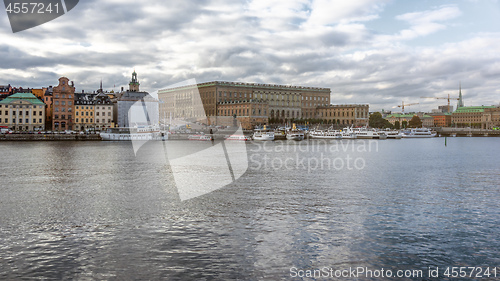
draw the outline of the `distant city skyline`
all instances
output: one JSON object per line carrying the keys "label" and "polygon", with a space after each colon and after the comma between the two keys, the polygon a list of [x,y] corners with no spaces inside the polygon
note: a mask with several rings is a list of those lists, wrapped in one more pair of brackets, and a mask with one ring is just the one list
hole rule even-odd
{"label": "distant city skyline", "polygon": [[[446,100],[419,98],[423,96],[458,97],[460,82],[465,105],[495,105],[500,103],[500,54],[496,51],[500,41],[500,5],[498,1],[384,1],[362,0],[349,2],[321,0],[271,1],[238,1],[220,0],[172,2],[156,1],[142,1],[99,2],[90,0],[80,3],[65,16],[37,27],[13,34],[5,11],[0,13],[0,33],[3,39],[0,45],[0,84],[27,87],[56,86],[59,77],[64,76],[75,82],[76,92],[97,90],[102,79],[103,89],[119,91],[121,87],[127,88],[131,73],[136,69],[142,90],[153,93],[169,85],[193,78],[199,83],[211,81],[224,81],[326,87],[332,89],[331,102],[335,104],[370,103],[370,111],[386,110],[401,111],[396,106],[402,103],[420,103],[404,111],[427,111],[448,104]],[[456,109],[456,100],[451,103]]]}

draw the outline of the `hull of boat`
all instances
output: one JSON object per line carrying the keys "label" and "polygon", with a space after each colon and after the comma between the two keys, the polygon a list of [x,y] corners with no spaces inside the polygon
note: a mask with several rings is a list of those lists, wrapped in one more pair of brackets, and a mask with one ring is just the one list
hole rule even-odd
{"label": "hull of boat", "polygon": [[429,138],[436,137],[436,134],[431,134],[429,135],[404,135],[401,137],[406,138]]}

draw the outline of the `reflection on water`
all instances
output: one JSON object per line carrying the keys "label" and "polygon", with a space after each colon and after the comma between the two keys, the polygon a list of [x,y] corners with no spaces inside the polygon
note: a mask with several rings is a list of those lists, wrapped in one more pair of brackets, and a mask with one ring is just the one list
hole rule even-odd
{"label": "reflection on water", "polygon": [[[496,138],[452,138],[444,148],[443,139],[381,140],[372,151],[357,150],[363,142],[345,142],[347,149],[331,150],[334,142],[274,142],[265,145],[248,143],[249,169],[240,179],[224,188],[194,199],[180,202],[167,160],[157,155],[135,157],[130,142],[30,142],[1,144],[0,233],[0,279],[42,278],[57,279],[103,279],[120,280],[143,279],[285,279],[290,277],[290,268],[314,269],[326,266],[339,269],[361,266],[370,268],[425,269],[430,266],[497,266],[500,261],[500,208],[498,204],[500,197],[500,147]],[[362,169],[307,168],[309,159],[362,158],[365,164]],[[194,143],[186,141],[182,147],[188,151],[193,149]],[[271,160],[269,167],[259,166],[265,157]],[[306,164],[297,166],[296,161],[304,158]]]}

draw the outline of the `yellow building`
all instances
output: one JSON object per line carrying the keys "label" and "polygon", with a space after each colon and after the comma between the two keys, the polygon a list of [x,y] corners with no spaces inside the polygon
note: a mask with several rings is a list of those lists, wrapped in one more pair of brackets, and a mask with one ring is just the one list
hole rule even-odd
{"label": "yellow building", "polygon": [[75,107],[75,130],[77,131],[94,130],[95,126],[94,116],[95,106],[94,98],[95,94],[76,94]]}
{"label": "yellow building", "polygon": [[0,102],[0,126],[9,128],[15,131],[41,131],[45,129],[45,104],[32,94],[30,93],[18,93],[8,97]]}

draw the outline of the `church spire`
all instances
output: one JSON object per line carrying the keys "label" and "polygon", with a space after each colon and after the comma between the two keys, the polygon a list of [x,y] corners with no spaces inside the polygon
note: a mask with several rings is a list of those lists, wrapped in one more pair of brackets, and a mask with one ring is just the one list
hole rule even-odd
{"label": "church spire", "polygon": [[460,107],[464,107],[462,94],[461,89],[461,81],[459,84],[459,99],[457,105],[457,110]]}
{"label": "church spire", "polygon": [[134,72],[132,74],[132,78],[129,84],[129,91],[138,92],[139,90],[139,86],[140,84],[137,78],[137,74],[134,68]]}

